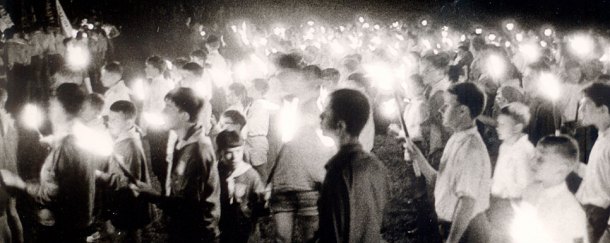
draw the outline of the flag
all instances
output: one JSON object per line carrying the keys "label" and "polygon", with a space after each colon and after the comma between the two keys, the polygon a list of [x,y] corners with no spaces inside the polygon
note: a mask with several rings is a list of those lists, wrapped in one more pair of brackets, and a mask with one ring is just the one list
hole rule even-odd
{"label": "flag", "polygon": [[56,0],[57,12],[59,21],[65,36],[68,37],[72,37],[74,32],[74,29],[73,29],[71,24],[63,9],[59,0]]}

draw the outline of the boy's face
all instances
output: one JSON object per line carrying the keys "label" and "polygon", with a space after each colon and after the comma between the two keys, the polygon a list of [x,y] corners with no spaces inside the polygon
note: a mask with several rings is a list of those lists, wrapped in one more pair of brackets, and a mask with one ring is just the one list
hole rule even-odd
{"label": "boy's face", "polygon": [[162,112],[165,117],[165,124],[167,128],[171,130],[175,130],[181,127],[182,122],[181,120],[183,115],[181,110],[171,101],[166,99],[165,102],[165,106]]}
{"label": "boy's face", "polygon": [[498,135],[499,139],[501,140],[505,140],[512,137],[517,134],[520,133],[519,127],[515,120],[509,116],[505,115],[499,115],[497,119],[498,124],[496,128]]}
{"label": "boy's face", "polygon": [[117,77],[118,75],[107,71],[103,69],[102,69],[100,78],[104,87],[108,88],[114,85],[120,78]]}
{"label": "boy's face", "polygon": [[237,163],[243,161],[243,155],[244,151],[243,146],[237,146],[239,147],[230,148],[223,150],[220,155],[221,157],[222,163],[227,166],[232,167]]}
{"label": "boy's face", "polygon": [[555,150],[554,148],[547,148],[538,146],[536,149],[536,158],[535,163],[533,167],[534,173],[534,177],[535,181],[545,184],[551,183],[555,181],[559,181],[564,180],[567,174],[566,170],[568,169],[564,162],[565,158],[561,157]]}
{"label": "boy's face", "polygon": [[597,106],[589,97],[584,97],[580,102],[579,112],[580,114],[579,116],[582,121],[582,125],[587,126],[591,125],[595,125],[597,122],[602,121],[608,117],[608,112],[604,105]]}
{"label": "boy's face", "polygon": [[147,64],[145,66],[145,74],[147,78],[154,78],[160,75],[160,73],[158,69],[151,65]]}
{"label": "boy's face", "polygon": [[111,135],[115,138],[119,136],[122,133],[128,130],[133,125],[133,121],[126,118],[124,114],[119,112],[110,111],[108,115],[108,128]]}
{"label": "boy's face", "polygon": [[239,103],[240,102],[239,98],[235,93],[235,92],[230,90],[226,96],[227,102],[230,105],[235,105]]}
{"label": "boy's face", "polygon": [[464,110],[461,104],[457,100],[457,96],[448,92],[444,92],[444,104],[441,108],[442,115],[443,119],[443,125],[450,128],[455,128],[464,120],[464,116],[469,115]]}
{"label": "boy's face", "polygon": [[90,121],[95,119],[98,118],[98,115],[101,111],[97,109],[89,102],[85,102],[83,105],[83,106],[82,110],[80,114],[81,118],[85,121]]}

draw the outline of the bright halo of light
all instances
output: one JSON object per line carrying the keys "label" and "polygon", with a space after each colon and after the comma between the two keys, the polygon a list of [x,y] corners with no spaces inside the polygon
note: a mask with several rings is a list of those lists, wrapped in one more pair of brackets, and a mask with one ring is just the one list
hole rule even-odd
{"label": "bright halo of light", "polygon": [[507,68],[506,65],[507,67],[505,60],[500,56],[495,54],[491,54],[493,55],[488,56],[486,64],[487,66],[487,71],[494,80],[498,80],[505,76]]}
{"label": "bright halo of light", "polygon": [[427,26],[428,25],[428,21],[425,19],[421,21],[421,25],[423,26]]}
{"label": "bright halo of light", "polygon": [[482,28],[476,28],[475,31],[475,33],[479,35],[482,34],[483,30]]}
{"label": "bright halo of light", "polygon": [[537,61],[538,61],[541,56],[541,51],[539,47],[539,46],[534,43],[524,43],[520,45],[519,50],[521,54],[524,58],[527,63],[533,63]]}
{"label": "bright halo of light", "polygon": [[27,128],[35,130],[39,129],[42,124],[44,119],[43,114],[40,109],[36,105],[32,104],[26,104],[23,109],[21,115],[22,121],[25,125]]}
{"label": "bright halo of light", "polygon": [[546,28],[544,31],[544,35],[548,37],[549,37],[553,34],[553,30],[550,28]]}
{"label": "bright halo of light", "polygon": [[549,243],[553,242],[546,231],[544,225],[539,218],[537,210],[531,205],[527,203],[521,203],[517,205],[513,205],[514,213],[514,217],[510,223],[510,235],[514,242],[525,243]]}
{"label": "bright halo of light", "polygon": [[296,133],[298,128],[298,110],[299,100],[300,99],[296,98],[291,101],[284,101],[284,104],[280,111],[279,118],[281,122],[280,125],[281,137],[282,143],[286,143],[291,141]]}
{"label": "bright halo of light", "polygon": [[165,116],[163,114],[159,113],[148,112],[144,112],[142,115],[142,116],[146,122],[147,125],[154,128],[160,128],[164,126],[165,126],[166,122]]}
{"label": "bright halo of light", "polygon": [[101,156],[110,156],[113,151],[113,142],[111,136],[106,132],[99,131],[95,129],[90,128],[83,124],[76,122],[72,129],[75,139],[76,145],[80,148],[94,155]]}
{"label": "bright halo of light", "polygon": [[364,69],[367,75],[370,79],[375,87],[379,88],[380,91],[385,92],[389,92],[393,90],[394,86],[394,79],[393,70],[390,66],[379,63],[372,63],[374,64],[364,65]]}
{"label": "bright halo of light", "polygon": [[506,26],[507,30],[512,31],[514,28],[514,24],[512,23],[507,23]]}
{"label": "bright halo of light", "polygon": [[66,63],[71,70],[83,70],[89,65],[90,61],[90,55],[89,50],[85,46],[74,44],[69,43],[66,48]]}
{"label": "bright halo of light", "polygon": [[581,58],[585,58],[593,54],[595,49],[595,42],[593,38],[587,35],[582,34],[580,35],[576,35],[570,38],[569,41],[569,47],[572,52],[576,55]]}
{"label": "bright halo of light", "polygon": [[561,82],[557,76],[551,73],[545,72],[546,73],[541,73],[538,82],[538,87],[541,93],[548,98],[553,101],[557,101],[560,98],[562,90],[561,86]]}
{"label": "bright halo of light", "polygon": [[146,97],[146,87],[144,79],[139,78],[135,80],[134,80],[132,84],[131,90],[136,99],[140,100],[144,100]]}
{"label": "bright halo of light", "polygon": [[381,113],[383,116],[384,117],[388,119],[392,119],[396,117],[399,111],[398,109],[398,105],[397,105],[395,100],[394,99],[390,99],[381,103]]}

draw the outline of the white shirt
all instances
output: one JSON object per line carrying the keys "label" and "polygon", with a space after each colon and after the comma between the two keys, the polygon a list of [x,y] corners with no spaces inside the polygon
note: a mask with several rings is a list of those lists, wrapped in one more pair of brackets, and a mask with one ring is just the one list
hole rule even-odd
{"label": "white shirt", "polygon": [[148,89],[146,100],[144,104],[143,110],[146,112],[155,113],[160,113],[163,109],[165,105],[165,97],[174,87],[174,83],[170,80],[163,78],[163,76],[158,76],[160,77],[153,78]]}
{"label": "white shirt", "polygon": [[450,222],[453,220],[453,217],[459,198],[463,196],[467,196],[475,200],[474,207],[470,219],[483,212],[489,207],[491,184],[491,164],[487,149],[475,126],[464,131],[456,132],[449,140],[443,152],[437,177],[434,193],[435,199],[435,207],[439,219]]}
{"label": "white shirt", "polygon": [[534,207],[541,230],[536,233],[539,234],[550,240],[548,243],[575,243],[581,238],[583,243],[588,242],[586,214],[572,193],[568,189],[565,182],[549,188],[543,188],[540,183],[534,184],[528,187],[524,195],[524,201],[530,204]]}
{"label": "white shirt", "polygon": [[528,139],[528,135],[522,135],[518,140],[511,144],[503,142],[500,147],[497,162],[492,181],[492,195],[502,198],[509,199],[521,198],[522,194],[525,189],[532,181],[532,175],[531,164],[535,156],[535,148]]}
{"label": "white shirt", "polygon": [[598,137],[591,151],[587,167],[585,176],[576,195],[581,204],[586,205],[592,205],[603,208],[606,208],[610,206],[610,128],[607,128],[604,132],[600,132]]}
{"label": "white shirt", "polygon": [[114,85],[107,90],[104,94],[104,102],[105,100],[104,106],[102,110],[102,116],[107,115],[108,115],[110,107],[114,102],[121,100],[125,100],[130,101],[130,97],[131,91],[125,84],[124,81],[119,81]]}
{"label": "white shirt", "polygon": [[213,51],[208,54],[206,61],[206,63],[210,65],[209,73],[216,87],[225,88],[229,86],[232,82],[231,77],[231,72],[223,56],[217,51]]}
{"label": "white shirt", "polygon": [[403,115],[407,128],[410,138],[415,141],[423,141],[422,124],[428,119],[429,115],[429,109],[427,106],[425,98],[421,97],[413,99],[406,105],[405,110]]}

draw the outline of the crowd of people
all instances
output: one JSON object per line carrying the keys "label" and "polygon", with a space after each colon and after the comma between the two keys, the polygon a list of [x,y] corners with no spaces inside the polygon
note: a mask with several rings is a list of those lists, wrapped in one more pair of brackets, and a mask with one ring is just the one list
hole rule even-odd
{"label": "crowd of people", "polygon": [[[79,242],[105,240],[116,242],[141,242],[144,228],[161,218],[170,242],[254,242],[259,218],[272,217],[276,242],[383,242],[381,230],[389,197],[388,170],[372,152],[376,134],[387,133],[404,145],[404,159],[432,190],[435,217],[428,222],[435,230],[426,233],[424,242],[610,242],[609,140],[610,118],[610,48],[605,38],[593,32],[560,33],[549,26],[539,32],[527,30],[510,21],[495,29],[476,27],[468,31],[439,26],[424,18],[412,23],[400,21],[384,25],[361,16],[351,23],[333,26],[310,20],[298,26],[271,26],[267,29],[241,20],[220,28],[194,25],[189,56],[162,57],[152,54],[143,64],[143,78],[128,81],[121,63],[105,57],[106,48],[79,47],[107,38],[108,33],[87,30],[88,24],[75,36],[45,47],[62,47],[57,59],[62,65],[40,77],[54,80],[39,83],[40,93],[23,96],[32,83],[20,82],[20,62],[9,58],[7,83],[0,91],[0,142],[3,157],[0,170],[0,236],[6,242]],[[37,179],[23,180],[17,169],[22,161],[20,153],[45,153]],[[36,133],[42,152],[18,147],[27,129]],[[18,210],[24,201],[31,201],[29,210]],[[37,117],[50,123],[50,134],[44,126]],[[23,61],[34,57],[23,54]],[[398,121],[386,127],[387,121]]]}

